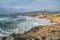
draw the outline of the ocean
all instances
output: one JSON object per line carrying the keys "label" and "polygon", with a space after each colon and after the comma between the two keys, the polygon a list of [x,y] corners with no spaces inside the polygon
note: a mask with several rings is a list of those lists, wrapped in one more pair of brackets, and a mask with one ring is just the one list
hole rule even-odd
{"label": "ocean", "polygon": [[50,24],[50,20],[46,19],[40,19],[37,17],[24,16],[20,16],[22,15],[18,16],[5,16],[1,17],[0,15],[0,36],[8,36],[8,35],[13,33],[17,34],[20,33],[24,33],[26,30],[26,32],[30,30],[31,28],[41,25],[45,25]]}

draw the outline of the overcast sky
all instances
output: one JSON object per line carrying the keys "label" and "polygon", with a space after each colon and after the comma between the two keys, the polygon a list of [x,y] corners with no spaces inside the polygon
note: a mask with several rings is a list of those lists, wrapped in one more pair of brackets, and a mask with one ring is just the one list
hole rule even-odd
{"label": "overcast sky", "polygon": [[60,0],[0,0],[0,13],[4,13],[2,14],[9,13],[18,13],[23,12],[36,11],[44,10],[53,11],[60,11]]}

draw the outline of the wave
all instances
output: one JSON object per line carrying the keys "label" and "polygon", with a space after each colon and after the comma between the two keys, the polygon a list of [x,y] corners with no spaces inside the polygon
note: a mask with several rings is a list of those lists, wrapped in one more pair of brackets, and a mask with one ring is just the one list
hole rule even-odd
{"label": "wave", "polygon": [[13,32],[17,34],[20,33],[24,33],[26,31],[27,32],[28,31],[33,27],[35,27],[39,25],[45,25],[50,24],[50,20],[46,19],[39,19],[38,17],[34,17],[24,16],[18,16],[14,17],[8,16],[10,17],[0,17],[0,36],[6,36],[13,33]]}

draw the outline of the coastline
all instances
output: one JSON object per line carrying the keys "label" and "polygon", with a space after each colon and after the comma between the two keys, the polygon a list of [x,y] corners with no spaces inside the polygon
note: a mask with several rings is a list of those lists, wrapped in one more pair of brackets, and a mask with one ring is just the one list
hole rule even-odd
{"label": "coastline", "polygon": [[[25,34],[14,34],[14,33],[8,36],[16,35],[15,36],[22,38],[34,38],[32,39],[37,38],[39,38],[43,36],[46,36],[48,39],[47,40],[51,37],[53,38],[53,36],[59,36],[60,34],[60,14],[50,14],[46,13],[44,14],[35,14],[31,15],[33,14],[29,15],[31,14],[27,15],[28,16],[37,17],[41,19],[43,18],[47,18],[47,19],[51,20],[52,23],[56,23],[57,24],[43,26],[39,25],[38,27],[35,27],[30,30],[29,31],[24,33]],[[55,33],[51,32],[53,33],[49,32],[52,30],[57,30],[59,31]],[[34,33],[34,31],[35,31],[35,32]]]}

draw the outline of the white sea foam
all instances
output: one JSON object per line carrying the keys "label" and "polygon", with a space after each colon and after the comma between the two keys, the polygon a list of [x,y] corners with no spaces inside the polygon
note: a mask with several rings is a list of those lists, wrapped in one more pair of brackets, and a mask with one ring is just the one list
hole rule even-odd
{"label": "white sea foam", "polygon": [[[17,16],[16,18],[8,17],[3,18],[5,17],[1,18],[0,19],[0,24],[1,22],[0,26],[0,36],[7,36],[8,34],[12,34],[13,32],[17,34],[20,33],[24,33],[25,31],[29,31],[30,29],[39,25],[50,25],[54,23],[50,23],[50,20],[46,19],[39,19],[38,17],[34,17],[24,16]],[[8,25],[6,26],[2,26],[4,25]],[[1,26],[2,23],[3,25]],[[6,22],[6,23],[5,24],[5,22]],[[7,23],[9,24],[6,24]],[[7,30],[7,28],[8,28],[8,29]]]}

